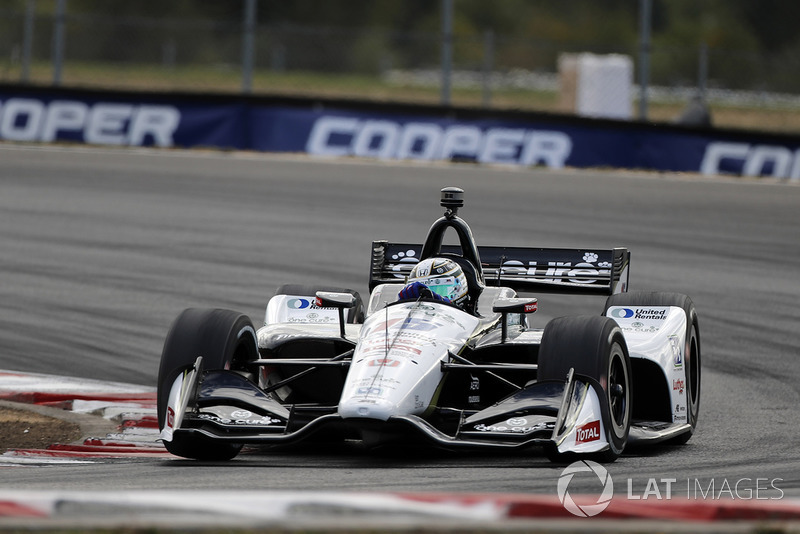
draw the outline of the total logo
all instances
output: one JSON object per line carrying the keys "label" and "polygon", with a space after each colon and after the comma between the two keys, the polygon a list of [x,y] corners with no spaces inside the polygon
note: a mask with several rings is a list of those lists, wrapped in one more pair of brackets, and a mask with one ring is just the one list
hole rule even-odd
{"label": "total logo", "polygon": [[[590,517],[598,515],[608,507],[613,497],[613,480],[605,468],[601,465],[589,460],[581,460],[571,464],[562,471],[557,484],[557,492],[559,500],[568,512],[580,517]],[[581,494],[583,498],[579,504],[570,493],[570,486],[577,487],[580,483],[581,487],[575,494]],[[587,492],[583,487],[587,484],[599,488],[599,495],[595,498],[591,496],[591,492]]]}
{"label": "total logo", "polygon": [[599,421],[593,421],[576,428],[576,444],[586,443],[599,440],[600,438],[600,422]]}

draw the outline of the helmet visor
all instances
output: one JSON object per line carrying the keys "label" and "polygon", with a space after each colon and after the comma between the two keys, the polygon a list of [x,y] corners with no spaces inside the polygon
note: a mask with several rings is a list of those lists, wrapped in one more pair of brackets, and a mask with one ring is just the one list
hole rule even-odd
{"label": "helmet visor", "polygon": [[456,277],[446,277],[444,278],[434,278],[423,281],[424,284],[433,292],[443,297],[450,299],[457,293],[455,290],[458,284]]}

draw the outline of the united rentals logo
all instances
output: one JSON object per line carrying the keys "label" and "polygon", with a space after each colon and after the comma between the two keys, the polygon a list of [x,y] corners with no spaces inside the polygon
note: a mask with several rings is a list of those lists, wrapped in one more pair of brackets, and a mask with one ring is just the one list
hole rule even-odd
{"label": "united rentals logo", "polygon": [[[599,514],[607,508],[613,496],[613,480],[604,467],[592,461],[582,460],[571,464],[563,470],[559,478],[557,486],[558,498],[568,512],[580,517],[591,517]],[[595,478],[602,484],[602,491],[593,504],[577,504],[569,492],[569,487],[575,475],[592,474],[592,483],[596,483]]]}
{"label": "united rentals logo", "polygon": [[627,308],[622,307],[613,309],[608,313],[612,318],[625,319],[650,320],[663,320],[666,318],[667,310],[666,308],[660,308],[656,309],[650,308]]}

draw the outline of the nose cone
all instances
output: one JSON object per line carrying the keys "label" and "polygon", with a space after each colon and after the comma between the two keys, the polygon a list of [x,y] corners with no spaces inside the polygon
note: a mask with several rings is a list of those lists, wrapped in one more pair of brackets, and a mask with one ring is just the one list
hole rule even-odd
{"label": "nose cone", "polygon": [[397,409],[394,403],[383,399],[366,396],[362,397],[351,398],[340,403],[338,409],[338,414],[344,419],[369,419],[387,421],[392,415],[396,415]]}

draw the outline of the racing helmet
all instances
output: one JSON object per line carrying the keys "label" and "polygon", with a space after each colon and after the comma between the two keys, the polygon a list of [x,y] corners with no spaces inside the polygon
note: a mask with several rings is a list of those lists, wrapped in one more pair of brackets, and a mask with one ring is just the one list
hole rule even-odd
{"label": "racing helmet", "polygon": [[408,283],[419,282],[425,285],[433,292],[448,299],[455,304],[461,305],[466,300],[468,293],[468,286],[467,279],[458,263],[450,259],[433,257],[423,260],[415,265],[409,274]]}

